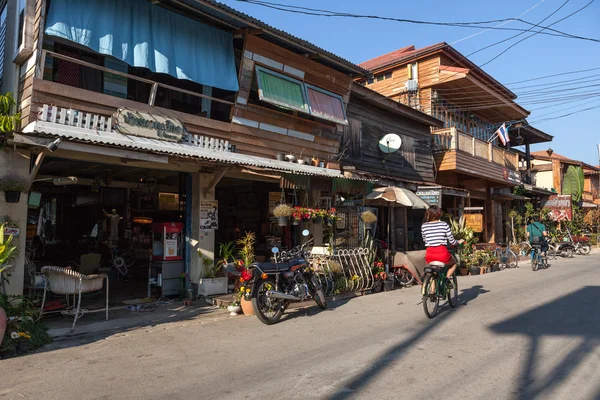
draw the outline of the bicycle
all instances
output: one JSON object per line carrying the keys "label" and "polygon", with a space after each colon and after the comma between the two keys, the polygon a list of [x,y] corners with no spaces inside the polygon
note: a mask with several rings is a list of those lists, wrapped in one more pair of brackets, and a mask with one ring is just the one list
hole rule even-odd
{"label": "bicycle", "polygon": [[[458,288],[456,274],[452,275],[452,288],[448,287],[449,280],[446,278],[449,267],[444,263],[435,261],[428,264],[424,271],[426,276],[423,282],[422,288],[423,304],[425,315],[430,319],[434,318],[439,312],[439,304],[440,298],[447,298],[451,308],[455,308],[458,303]],[[433,307],[430,311],[429,306]]]}
{"label": "bicycle", "polygon": [[512,251],[510,247],[510,243],[498,243],[496,250],[496,256],[498,260],[498,265],[501,271],[507,268],[518,268],[518,261],[519,259],[517,255]]}
{"label": "bicycle", "polygon": [[541,268],[546,269],[548,268],[547,257],[541,255],[541,245],[537,245],[533,244],[531,246],[532,249],[531,254],[531,261],[532,269],[534,272],[540,269]]}
{"label": "bicycle", "polygon": [[112,262],[113,267],[117,270],[117,277],[116,275],[118,281],[127,281],[133,278],[132,277],[129,268],[133,266],[136,261],[136,257],[134,253],[127,251],[125,251],[119,254],[118,248],[111,248]]}
{"label": "bicycle", "polygon": [[404,266],[394,266],[390,268],[393,271],[390,271],[393,278],[395,280],[401,285],[399,286],[406,287],[412,285],[416,281],[416,277]]}

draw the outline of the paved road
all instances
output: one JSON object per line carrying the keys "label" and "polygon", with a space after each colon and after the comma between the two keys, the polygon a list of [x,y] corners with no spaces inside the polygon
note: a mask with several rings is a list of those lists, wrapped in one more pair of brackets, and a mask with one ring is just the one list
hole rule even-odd
{"label": "paved road", "polygon": [[453,311],[446,310],[435,320],[426,320],[419,302],[419,288],[414,288],[367,296],[335,304],[329,311],[297,310],[276,326],[264,326],[256,318],[238,317],[170,324],[95,339],[90,342],[59,343],[44,352],[0,362],[0,399],[334,399],[600,399],[600,252],[590,256],[556,262],[550,269],[533,273],[526,265],[517,270],[459,279],[461,305]]}

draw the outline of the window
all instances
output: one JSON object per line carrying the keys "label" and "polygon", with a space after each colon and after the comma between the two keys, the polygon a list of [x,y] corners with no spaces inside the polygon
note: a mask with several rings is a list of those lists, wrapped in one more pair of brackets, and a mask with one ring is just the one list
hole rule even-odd
{"label": "window", "polygon": [[383,74],[379,74],[377,75],[376,76],[376,81],[378,82],[384,80],[384,76]]}
{"label": "window", "polygon": [[33,53],[33,33],[31,30],[33,26],[33,23],[27,23],[27,16],[29,15],[33,18],[32,14],[34,14],[32,0],[18,0],[18,21],[17,46],[17,50],[13,61],[19,65],[24,63]]}
{"label": "window", "polygon": [[385,72],[384,78],[387,79],[391,79],[392,77],[392,73],[391,71],[386,73]]}
{"label": "window", "polygon": [[256,66],[256,75],[257,79],[259,100],[281,107],[291,110],[299,111],[313,116],[322,119],[342,124],[347,124],[346,115],[343,100],[341,96],[323,89],[270,70],[260,66]]}
{"label": "window", "polygon": [[257,75],[259,99],[276,105],[308,113],[309,111],[305,95],[304,86],[302,82],[297,80],[270,70],[257,66],[256,69]]}
{"label": "window", "polygon": [[0,83],[1,83],[3,75],[4,64],[5,56],[6,38],[7,16],[7,6],[5,5],[0,14]]}
{"label": "window", "polygon": [[372,84],[374,83],[374,79],[371,77],[372,78],[368,78],[367,83],[368,84]]}
{"label": "window", "polygon": [[309,101],[310,114],[336,123],[347,124],[346,116],[344,108],[343,101],[341,96],[305,83]]}
{"label": "window", "polygon": [[19,24],[18,28],[19,28],[17,39],[18,37],[18,46],[16,47],[20,48],[23,42],[24,25],[25,21],[25,12],[26,0],[19,0],[19,10],[18,8],[19,16]]}

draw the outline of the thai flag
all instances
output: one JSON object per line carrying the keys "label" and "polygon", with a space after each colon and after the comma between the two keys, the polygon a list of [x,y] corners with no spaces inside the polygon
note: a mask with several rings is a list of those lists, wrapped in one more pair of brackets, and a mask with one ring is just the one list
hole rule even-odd
{"label": "thai flag", "polygon": [[507,129],[505,123],[503,123],[503,124],[496,132],[496,133],[501,141],[505,147],[509,141],[510,143],[510,137],[509,137]]}

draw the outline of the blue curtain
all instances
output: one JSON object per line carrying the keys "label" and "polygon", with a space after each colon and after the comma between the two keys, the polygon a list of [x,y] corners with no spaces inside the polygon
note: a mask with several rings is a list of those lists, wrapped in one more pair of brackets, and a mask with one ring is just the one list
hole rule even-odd
{"label": "blue curtain", "polygon": [[180,79],[187,79],[205,85],[233,91],[238,91],[238,85],[233,47],[233,39],[230,33],[211,27],[156,6],[145,0],[51,0],[47,20],[45,33],[85,46],[99,53],[113,56],[134,67],[145,67],[155,72],[168,74]]}

